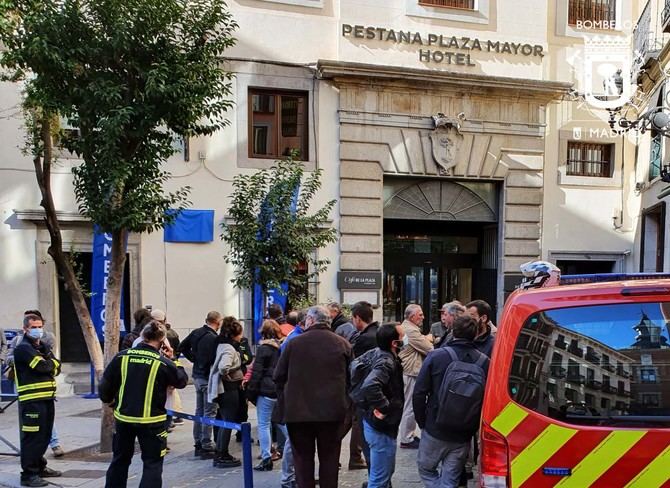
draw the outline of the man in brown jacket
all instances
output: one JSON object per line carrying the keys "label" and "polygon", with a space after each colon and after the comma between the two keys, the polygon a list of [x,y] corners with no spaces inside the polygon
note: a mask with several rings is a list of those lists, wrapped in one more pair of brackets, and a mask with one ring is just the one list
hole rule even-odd
{"label": "man in brown jacket", "polygon": [[419,438],[415,437],[415,431],[417,426],[414,416],[412,401],[412,397],[416,380],[426,355],[433,350],[432,337],[423,335],[421,329],[424,319],[424,315],[421,306],[415,304],[411,304],[406,307],[404,315],[405,319],[401,325],[404,333],[405,346],[398,354],[403,367],[404,393],[405,402],[399,430],[400,444],[401,448],[417,449],[419,444]]}
{"label": "man in brown jacket", "polygon": [[331,330],[329,311],[320,305],[308,309],[305,321],[305,332],[291,340],[282,352],[274,373],[278,396],[277,408],[281,416],[280,422],[286,423],[293,452],[298,488],[314,488],[315,449],[318,445],[319,467],[319,484],[321,488],[338,488],[338,466],[344,421],[349,409],[348,391],[350,382],[349,365],[352,359],[352,350],[350,344]]}

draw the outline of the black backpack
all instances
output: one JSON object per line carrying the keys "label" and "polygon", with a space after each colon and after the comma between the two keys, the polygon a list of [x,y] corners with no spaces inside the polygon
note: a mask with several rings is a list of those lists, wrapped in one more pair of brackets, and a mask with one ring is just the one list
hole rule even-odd
{"label": "black backpack", "polygon": [[448,346],[443,348],[451,357],[452,361],[446,369],[439,389],[437,407],[436,426],[441,429],[463,431],[476,430],[479,425],[482,404],[486,379],[486,373],[483,367],[489,357],[476,350],[479,356],[474,364],[460,359],[453,348]]}
{"label": "black backpack", "polygon": [[353,360],[350,366],[351,388],[349,394],[350,397],[356,406],[363,408],[365,407],[365,399],[362,393],[362,386],[365,380],[370,373],[377,357],[378,349],[375,348],[366,352],[357,358]]}

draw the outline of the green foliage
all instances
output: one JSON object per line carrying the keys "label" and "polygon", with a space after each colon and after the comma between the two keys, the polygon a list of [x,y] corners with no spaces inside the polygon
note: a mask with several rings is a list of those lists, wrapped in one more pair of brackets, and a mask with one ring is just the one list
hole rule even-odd
{"label": "green foliage", "polygon": [[0,0],[0,40],[6,49],[0,56],[5,79],[25,82],[28,105],[61,115],[80,131],[78,137],[62,137],[61,143],[85,161],[73,170],[76,196],[81,212],[107,232],[126,230],[139,232],[155,230],[166,223],[165,209],[186,207],[189,187],[165,194],[162,187],[170,176],[161,166],[173,152],[176,138],[211,134],[227,125],[225,114],[231,107],[231,74],[224,69],[221,62],[224,51],[235,43],[232,34],[237,27],[223,0]]}
{"label": "green foliage", "polygon": [[[257,282],[266,292],[269,288],[278,287],[285,281],[299,289],[306,275],[295,274],[299,262],[308,262],[312,272],[307,276],[308,280],[318,273],[325,270],[330,261],[314,257],[314,251],[336,241],[337,234],[334,228],[324,227],[336,200],[329,201],[323,208],[310,213],[310,203],[321,187],[322,170],[316,170],[305,177],[303,164],[295,160],[293,155],[279,161],[270,169],[259,171],[251,175],[238,175],[234,178],[229,213],[234,222],[230,224],[222,224],[223,230],[221,237],[231,248],[225,260],[236,267],[236,274],[232,282],[237,288],[252,288]],[[293,212],[295,190],[298,186],[300,190]]]}

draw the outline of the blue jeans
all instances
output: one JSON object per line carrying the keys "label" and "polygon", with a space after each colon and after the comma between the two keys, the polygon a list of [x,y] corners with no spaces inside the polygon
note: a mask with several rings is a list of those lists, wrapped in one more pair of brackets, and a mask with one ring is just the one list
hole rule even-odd
{"label": "blue jeans", "polygon": [[461,474],[466,462],[470,447],[470,441],[462,442],[444,441],[434,438],[423,429],[417,457],[418,468],[419,474],[426,488],[458,488]]}
{"label": "blue jeans", "polygon": [[364,437],[369,447],[369,467],[368,488],[388,488],[395,469],[395,461],[397,445],[397,440],[375,429],[364,419],[363,424]]}
{"label": "blue jeans", "polygon": [[285,436],[286,440],[284,445],[282,461],[281,488],[297,488],[297,483],[295,475],[295,468],[293,462],[293,455],[287,428],[285,424],[277,424],[279,428]]}
{"label": "blue jeans", "polygon": [[[216,415],[217,405],[213,403],[209,403],[207,399],[208,391],[208,380],[200,378],[193,378],[196,394],[196,401],[195,416],[202,416],[214,419]],[[212,446],[212,426],[202,424],[197,422],[193,422],[193,437],[196,444],[207,446]]]}
{"label": "blue jeans", "polygon": [[272,443],[271,426],[271,419],[273,410],[277,400],[263,396],[258,396],[256,404],[258,421],[258,425],[257,429],[261,452],[261,457],[263,460],[271,458],[271,447]]}
{"label": "blue jeans", "polygon": [[51,438],[49,444],[49,446],[53,449],[59,446],[60,446],[59,436],[54,423],[52,427],[52,433]]}

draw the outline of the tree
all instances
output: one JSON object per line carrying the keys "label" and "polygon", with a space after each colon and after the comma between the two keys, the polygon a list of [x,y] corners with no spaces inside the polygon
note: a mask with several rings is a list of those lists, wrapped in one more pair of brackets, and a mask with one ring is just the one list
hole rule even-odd
{"label": "tree", "polygon": [[[25,82],[27,105],[40,109],[46,118],[62,116],[77,130],[77,134],[63,134],[61,145],[79,156],[84,162],[74,169],[74,190],[80,211],[103,231],[112,234],[112,255],[107,290],[104,359],[107,364],[118,351],[120,302],[125,260],[125,243],[129,232],[152,232],[174,219],[174,213],[165,212],[171,208],[183,209],[187,204],[188,187],[167,194],[162,187],[171,175],[160,167],[174,151],[174,143],[178,138],[212,134],[228,124],[224,114],[231,108],[231,75],[221,64],[223,52],[235,43],[232,34],[237,26],[223,0],[0,0],[0,40],[6,48],[0,60],[10,79]],[[111,411],[104,410],[101,439],[103,451],[111,448]],[[54,213],[46,218],[57,221]]]}
{"label": "tree", "polygon": [[[336,229],[324,226],[336,201],[332,199],[322,208],[310,213],[311,201],[320,189],[322,170],[318,169],[305,177],[303,164],[295,160],[293,155],[275,163],[272,168],[249,175],[240,174],[234,177],[229,213],[233,221],[231,224],[222,223],[223,231],[221,237],[231,248],[225,259],[235,266],[235,276],[231,281],[239,289],[252,289],[257,283],[265,296],[270,288],[280,288],[282,282],[288,282],[289,289],[302,286],[302,280],[310,278],[327,268],[330,260],[317,258],[313,252],[336,240]],[[311,271],[307,277],[296,273],[297,266],[306,262],[310,264]]]}

